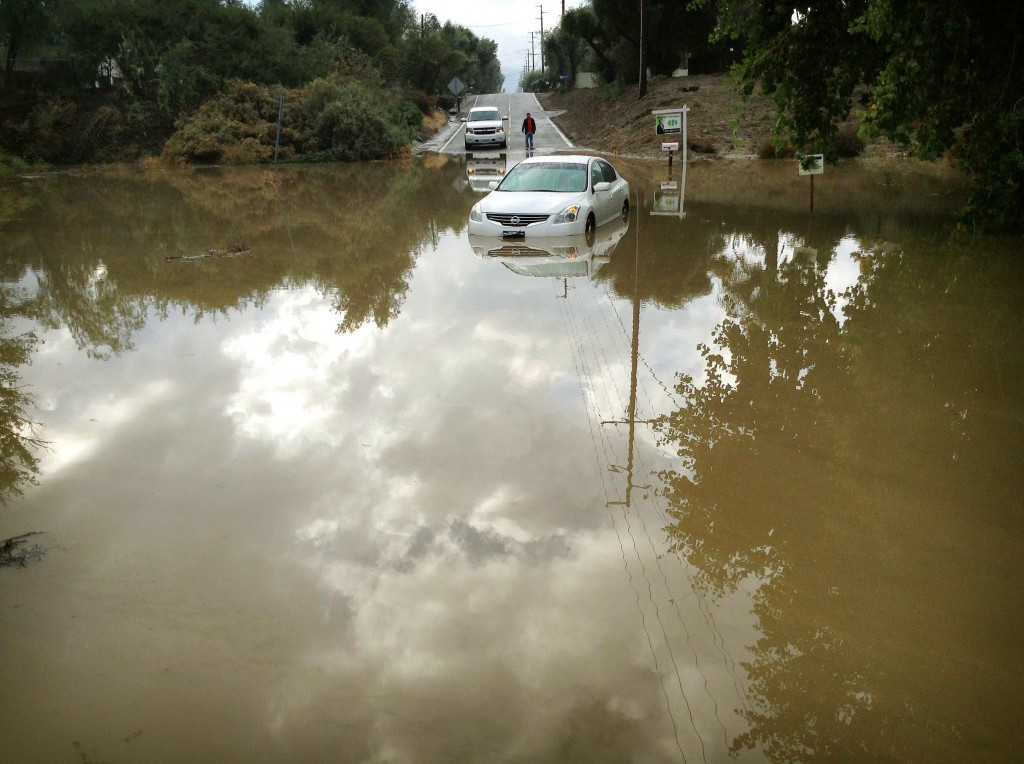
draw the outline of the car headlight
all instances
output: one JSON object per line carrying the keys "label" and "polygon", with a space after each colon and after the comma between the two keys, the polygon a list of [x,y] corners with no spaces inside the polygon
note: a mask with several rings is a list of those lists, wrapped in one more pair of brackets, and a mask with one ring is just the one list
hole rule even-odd
{"label": "car headlight", "polygon": [[570,205],[570,206],[561,211],[553,220],[554,223],[569,223],[574,222],[577,220],[581,207],[578,205]]}
{"label": "car headlight", "polygon": [[505,132],[504,131],[504,128],[502,127],[498,127],[496,132],[501,133]]}
{"label": "car headlight", "polygon": [[473,206],[470,212],[469,217],[471,221],[478,222],[483,222],[483,215],[480,209],[479,203]]}
{"label": "car headlight", "polygon": [[466,129],[466,133],[469,134],[473,134],[474,131],[473,128],[467,127]]}

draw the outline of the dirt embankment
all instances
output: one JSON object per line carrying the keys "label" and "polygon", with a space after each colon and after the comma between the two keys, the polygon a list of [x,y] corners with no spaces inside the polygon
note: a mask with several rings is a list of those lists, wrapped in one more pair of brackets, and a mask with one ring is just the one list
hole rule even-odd
{"label": "dirt embankment", "polygon": [[541,94],[540,99],[544,109],[555,113],[554,122],[577,146],[624,156],[655,157],[662,155],[661,143],[670,139],[655,133],[655,119],[651,111],[687,106],[688,135],[691,151],[711,157],[748,156],[756,154],[761,144],[770,138],[774,107],[770,99],[758,95],[744,102],[727,75],[700,75],[680,78],[659,78],[649,82],[648,94],[640,100],[635,86],[613,97],[607,97],[598,89],[579,89],[564,93]]}
{"label": "dirt embankment", "polygon": [[[775,112],[774,102],[764,95],[741,96],[729,75],[717,74],[674,78],[658,78],[650,81],[647,96],[639,98],[636,85],[613,97],[607,97],[598,89],[579,89],[564,93],[543,94],[539,96],[542,105],[562,131],[579,147],[621,156],[652,157],[663,156],[661,144],[670,140],[655,133],[655,119],[651,111],[687,106],[687,132],[691,158],[752,158],[771,141]],[[868,144],[866,154],[891,153],[894,149],[883,142]],[[856,130],[856,120],[850,118],[849,126]]]}

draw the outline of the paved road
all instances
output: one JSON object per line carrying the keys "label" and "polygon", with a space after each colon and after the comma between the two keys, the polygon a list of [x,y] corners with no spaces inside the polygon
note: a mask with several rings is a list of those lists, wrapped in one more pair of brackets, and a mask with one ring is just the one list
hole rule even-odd
{"label": "paved road", "polygon": [[[496,106],[502,114],[509,116],[508,124],[509,138],[507,151],[491,150],[487,151],[473,150],[473,155],[487,155],[506,154],[508,166],[516,165],[525,155],[525,138],[520,128],[527,112],[531,113],[537,124],[537,131],[534,138],[534,154],[540,154],[571,150],[574,146],[558,129],[551,120],[549,114],[544,111],[533,93],[501,93],[465,97],[462,104],[463,114],[474,106]],[[418,147],[418,151],[432,151],[449,154],[465,154],[463,135],[464,126],[458,118],[454,118],[449,127],[433,139]]]}

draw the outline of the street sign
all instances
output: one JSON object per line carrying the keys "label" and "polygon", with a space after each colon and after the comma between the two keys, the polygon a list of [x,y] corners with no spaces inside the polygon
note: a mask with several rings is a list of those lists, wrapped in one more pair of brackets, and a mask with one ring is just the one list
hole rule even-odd
{"label": "street sign", "polygon": [[458,96],[466,86],[458,77],[454,77],[448,84],[448,88],[454,95]]}

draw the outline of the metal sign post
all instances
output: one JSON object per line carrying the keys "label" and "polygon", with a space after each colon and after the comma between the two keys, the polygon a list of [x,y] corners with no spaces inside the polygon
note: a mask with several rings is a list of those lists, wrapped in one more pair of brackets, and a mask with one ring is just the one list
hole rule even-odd
{"label": "metal sign post", "polygon": [[456,112],[461,112],[461,94],[466,85],[456,76],[448,84],[448,88],[456,98]]}
{"label": "metal sign post", "polygon": [[[687,146],[687,123],[688,105],[677,108],[651,111],[655,118],[655,127],[657,135],[676,136],[682,135],[683,162],[688,161]],[[669,174],[671,178],[673,153],[679,149],[679,142],[662,143],[662,150],[668,153],[669,159]]]}
{"label": "metal sign post", "polygon": [[813,154],[809,155],[805,155],[799,158],[798,175],[810,175],[810,212],[813,213],[814,205],[814,176],[823,174],[824,162],[823,154]]}

